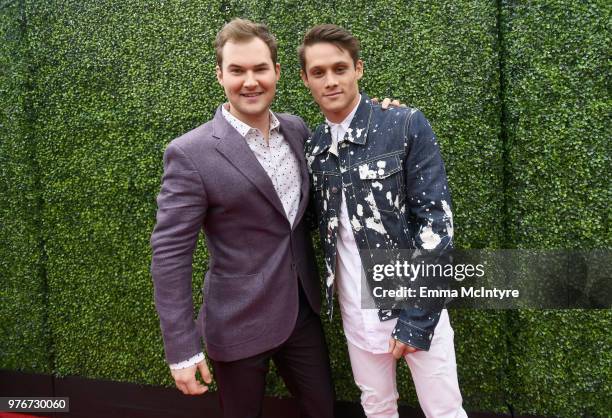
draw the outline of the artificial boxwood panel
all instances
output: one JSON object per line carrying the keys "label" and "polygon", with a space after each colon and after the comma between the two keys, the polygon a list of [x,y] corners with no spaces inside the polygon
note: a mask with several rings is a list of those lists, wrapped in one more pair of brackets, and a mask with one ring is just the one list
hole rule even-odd
{"label": "artificial boxwood panel", "polygon": [[577,311],[518,311],[514,325],[516,329],[515,340],[510,352],[509,362],[510,378],[513,383],[508,399],[517,413],[559,417],[610,417],[609,395],[612,390],[612,338],[610,334],[611,315],[609,311]]}
{"label": "artificial boxwood panel", "polygon": [[[153,223],[164,145],[174,137],[208,120],[224,95],[214,79],[213,37],[224,22],[237,15],[267,22],[279,38],[283,74],[273,109],[300,114],[313,126],[323,119],[299,79],[295,49],[308,26],[324,22],[338,23],[353,31],[362,41],[366,72],[362,85],[371,95],[396,97],[425,111],[439,137],[454,197],[456,240],[460,248],[499,248],[505,245],[534,248],[607,248],[610,243],[605,206],[610,197],[609,131],[604,123],[610,104],[605,84],[607,45],[605,26],[610,6],[603,2],[574,3],[557,1],[533,6],[473,1],[398,4],[332,1],[323,2],[263,1],[153,3],[132,0],[125,2],[83,1],[26,2],[28,44],[16,29],[17,1],[4,8],[1,17],[6,41],[1,48],[2,71],[1,154],[3,163],[1,175],[2,262],[10,272],[2,314],[8,335],[6,368],[23,369],[22,358],[32,358],[33,370],[41,371],[49,352],[44,333],[44,277],[47,270],[56,373],[158,384],[171,384],[163,357],[148,268],[150,257],[148,239]],[[501,410],[507,401],[518,411],[562,416],[605,415],[604,393],[609,392],[610,342],[605,331],[610,318],[607,312],[483,312],[451,310],[462,391],[468,409]],[[352,381],[338,316],[325,324],[339,398],[357,400],[358,393]],[[398,382],[403,399],[416,403],[404,365]],[[196,304],[207,253],[199,246],[195,275]],[[42,191],[42,237],[36,236],[39,205],[35,192]],[[4,318],[25,318],[24,300],[36,321],[14,323]],[[286,393],[281,383],[272,376],[269,393]],[[44,248],[49,257],[44,269],[40,262]],[[24,179],[16,192],[11,178]],[[16,344],[23,327],[29,334]],[[504,76],[500,91],[499,59]]]}
{"label": "artificial boxwood panel", "polygon": [[[566,1],[548,1],[527,6],[516,2],[504,1],[502,17],[504,60],[506,127],[508,142],[510,237],[516,248],[609,249],[612,242],[608,223],[611,179],[609,110],[611,103],[609,92],[609,20],[612,7],[607,1],[570,2]],[[524,311],[516,313],[513,322],[515,331],[510,360],[512,379],[510,402],[517,412],[559,416],[610,416],[609,395],[612,378],[610,325],[612,318],[610,311],[577,311]]]}
{"label": "artificial boxwood panel", "polygon": [[30,82],[28,68],[26,23],[22,14],[22,2],[3,2],[0,11],[0,319],[0,368],[50,374],[52,352],[46,321],[47,305],[42,243],[39,231],[40,223],[38,169],[33,159],[33,144],[29,129],[28,87]]}

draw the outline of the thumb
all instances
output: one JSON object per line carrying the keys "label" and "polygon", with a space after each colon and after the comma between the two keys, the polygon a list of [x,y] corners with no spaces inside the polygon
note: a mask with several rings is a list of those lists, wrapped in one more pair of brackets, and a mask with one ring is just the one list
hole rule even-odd
{"label": "thumb", "polygon": [[396,344],[396,340],[394,338],[390,338],[389,341],[389,348],[388,352],[392,353],[394,349]]}
{"label": "thumb", "polygon": [[207,384],[211,384],[212,382],[212,376],[206,363],[206,360],[202,360],[199,364],[198,362],[198,368],[203,379]]}

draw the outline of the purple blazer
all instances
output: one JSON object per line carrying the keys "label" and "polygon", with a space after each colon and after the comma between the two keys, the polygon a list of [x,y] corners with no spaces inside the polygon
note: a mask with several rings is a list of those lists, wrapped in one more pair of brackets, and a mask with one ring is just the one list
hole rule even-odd
{"label": "purple blazer", "polygon": [[[212,120],[172,141],[165,151],[161,190],[157,198],[157,222],[151,237],[153,255],[151,268],[155,290],[155,301],[160,320],[167,362],[174,363],[185,360],[201,351],[200,336],[204,339],[208,356],[217,361],[232,361],[252,356],[278,346],[288,338],[294,327],[298,311],[298,278],[301,282],[312,309],[319,314],[321,305],[319,279],[311,240],[304,216],[309,196],[309,178],[302,148],[310,132],[301,118],[287,114],[277,114],[281,132],[299,160],[302,180],[301,197],[298,212],[292,229],[270,179],[243,138],[224,118],[220,106]],[[209,267],[204,280],[204,302],[195,322],[193,316],[192,291],[192,268],[193,254],[200,229],[204,229],[209,257]]]}

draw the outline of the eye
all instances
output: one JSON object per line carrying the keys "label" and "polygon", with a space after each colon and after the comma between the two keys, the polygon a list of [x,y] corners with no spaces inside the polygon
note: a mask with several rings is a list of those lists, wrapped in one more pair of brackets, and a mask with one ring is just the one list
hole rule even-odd
{"label": "eye", "polygon": [[230,68],[230,73],[236,75],[238,75],[242,73],[242,70],[237,68],[232,68],[231,70]]}
{"label": "eye", "polygon": [[346,67],[338,67],[336,70],[337,73],[340,74],[344,73],[346,71]]}

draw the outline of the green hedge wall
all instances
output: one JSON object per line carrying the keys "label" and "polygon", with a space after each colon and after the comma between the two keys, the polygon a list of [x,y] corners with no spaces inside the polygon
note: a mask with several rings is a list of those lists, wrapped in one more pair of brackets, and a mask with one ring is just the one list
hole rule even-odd
{"label": "green hedge wall", "polygon": [[52,372],[52,355],[47,323],[47,292],[44,271],[44,256],[40,230],[40,191],[38,168],[34,159],[34,139],[29,128],[30,117],[28,95],[31,80],[29,76],[27,35],[25,29],[26,22],[21,2],[6,3],[0,14],[0,284],[0,367],[35,372],[48,373]]}
{"label": "green hedge wall", "polygon": [[[527,5],[505,1],[502,15],[503,31],[506,118],[509,150],[511,237],[517,248],[611,248],[612,240],[608,220],[611,197],[610,124],[610,37],[609,30],[611,3],[607,1],[568,2],[556,0]],[[510,352],[510,368],[513,383],[510,398],[519,413],[542,413],[555,416],[610,416],[610,404],[602,399],[612,392],[612,338],[610,332],[612,317],[610,310],[598,311],[524,311],[513,313],[514,342]]]}
{"label": "green hedge wall", "polygon": [[[212,40],[223,23],[238,15],[267,23],[279,39],[282,75],[273,109],[302,115],[312,127],[322,120],[317,108],[299,79],[296,49],[305,30],[316,23],[335,22],[348,28],[362,40],[365,75],[362,86],[370,95],[396,97],[425,111],[439,137],[453,194],[459,248],[551,247],[609,247],[605,208],[610,195],[607,180],[590,174],[609,171],[605,119],[610,105],[605,84],[607,41],[604,27],[611,8],[600,1],[569,7],[569,0],[536,7],[517,6],[514,2],[460,1],[428,2],[312,1],[90,1],[58,0],[39,2],[25,0],[0,10],[2,32],[10,42],[0,46],[0,59],[11,70],[1,73],[1,95],[22,104],[18,107],[2,104],[0,158],[20,162],[21,171],[0,170],[1,191],[0,266],[8,265],[8,283],[22,286],[16,294],[3,284],[0,292],[8,297],[0,312],[11,336],[28,330],[38,338],[28,345],[15,338],[3,342],[2,368],[26,370],[25,364],[46,364],[37,371],[160,385],[172,385],[165,362],[149,273],[150,251],[148,241],[153,225],[164,147],[171,139],[209,119],[224,96],[215,79]],[[610,321],[608,312],[509,312],[459,310],[451,311],[462,392],[467,410],[505,411],[509,403],[518,410],[545,415],[572,416],[583,413],[604,417],[610,378],[610,340],[603,332]],[[353,383],[338,315],[332,323],[325,322],[338,398],[358,401],[358,391]],[[194,305],[201,301],[202,274],[206,268],[206,249],[199,245],[194,276]],[[401,364],[398,382],[402,399],[417,404],[407,368]],[[272,374],[268,387],[269,394],[287,394],[282,382]],[[34,322],[23,312],[24,299],[40,311]],[[12,189],[9,180],[22,177],[30,193]],[[17,24],[20,4],[24,4],[27,24]],[[8,233],[9,228],[21,228],[29,234]],[[32,258],[23,257],[24,242]]]}

